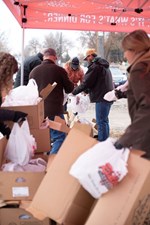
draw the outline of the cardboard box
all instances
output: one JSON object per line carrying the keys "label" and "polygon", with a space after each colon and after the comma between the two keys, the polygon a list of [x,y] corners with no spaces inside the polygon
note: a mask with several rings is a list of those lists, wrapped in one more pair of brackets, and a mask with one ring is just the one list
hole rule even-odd
{"label": "cardboard box", "polygon": [[[49,127],[53,129],[67,133],[69,133],[69,131],[73,128],[69,128],[67,125],[65,120],[60,118],[59,116],[55,116],[55,120],[53,121],[49,120]],[[73,127],[77,129],[78,129],[83,132],[89,136],[91,136],[92,138],[93,134],[93,130],[92,126],[88,124],[84,124],[79,122],[74,122],[74,123]]]}
{"label": "cardboard box", "polygon": [[[0,171],[0,199],[3,200],[32,200],[32,199],[42,180],[45,174],[45,172],[8,172]],[[7,142],[6,142],[5,138],[4,138],[0,140],[0,162],[5,162],[4,158],[3,158],[5,146]],[[2,165],[3,164],[0,164],[0,168]]]}
{"label": "cardboard box", "polygon": [[52,154],[48,155],[48,162],[46,171],[49,169],[52,163],[56,156],[56,154]]}
{"label": "cardboard box", "polygon": [[78,129],[83,132],[89,136],[93,137],[91,136],[93,136],[93,131],[92,126],[91,126],[88,124],[84,124],[79,122],[75,122],[73,126],[73,127]]}
{"label": "cardboard box", "polygon": [[[32,105],[18,106],[13,106],[3,107],[4,109],[8,109],[16,111],[20,111],[24,112],[28,114],[27,118],[28,120],[30,129],[33,128],[35,129],[40,128],[41,125],[44,119],[44,101],[46,98],[52,91],[55,87],[56,85],[54,82],[54,85],[48,84],[49,85],[40,92],[40,96],[42,96],[42,100],[36,105]],[[11,127],[13,123],[9,121],[8,123]]]}
{"label": "cardboard box", "polygon": [[[36,129],[40,128],[40,126],[44,119],[44,102],[42,99],[37,105],[15,106],[3,107],[3,108],[16,111],[21,111],[28,114],[27,118],[29,125],[30,128],[34,128]],[[9,121],[8,121],[7,123],[11,128],[13,124],[13,122]]]}
{"label": "cardboard box", "polygon": [[30,129],[30,132],[33,136],[34,137],[37,144],[37,147],[36,152],[46,152],[50,151],[51,147],[50,136],[50,132],[49,128],[45,128],[47,129]]}
{"label": "cardboard box", "polygon": [[32,200],[34,195],[36,192],[45,174],[45,172],[6,172],[0,171],[0,199],[5,200]]}
{"label": "cardboard box", "polygon": [[42,221],[40,221],[35,218],[28,212],[23,209],[17,208],[1,208],[0,211],[0,225],[11,225],[9,224],[16,225],[50,225],[50,223],[49,218],[46,218]]}
{"label": "cardboard box", "polygon": [[60,116],[55,116],[55,117],[54,121],[50,120],[49,121],[49,127],[52,129],[64,132],[65,133],[69,133],[70,129],[67,125],[65,120],[59,117]]}
{"label": "cardboard box", "polygon": [[[96,140],[87,136],[87,135],[75,128],[72,128],[58,153],[55,157],[51,164],[51,166],[43,180],[32,201],[30,206],[26,209],[40,220],[48,216],[61,224],[68,225],[105,225],[103,224],[112,225],[143,225],[144,220],[150,211],[150,163],[148,160],[141,158],[138,154],[130,153],[128,169],[129,171],[126,177],[115,187],[110,191],[103,195],[98,201],[92,198],[81,186],[78,181],[69,175],[69,170],[74,161],[84,152],[95,144]],[[48,193],[50,201],[47,201],[47,197]]]}
{"label": "cardboard box", "polygon": [[[103,224],[110,225],[137,225],[150,224],[150,161],[144,159],[133,153],[130,153],[128,164],[128,169],[129,171],[127,175],[117,186],[107,193],[100,198],[94,208],[87,221],[84,225],[105,225]],[[147,217],[148,223],[144,223]]]}
{"label": "cardboard box", "polygon": [[79,156],[81,154],[98,142],[97,141],[78,129],[72,128],[66,138],[59,151],[56,155],[50,166],[33,199],[30,206],[26,209],[36,217],[39,219],[44,219],[42,218],[48,217],[56,221],[61,224],[70,224],[83,225],[85,222],[88,216],[92,206],[95,200],[88,192],[83,189],[77,180],[72,176],[69,173],[71,166]]}
{"label": "cardboard box", "polygon": [[7,139],[4,137],[0,139],[0,164],[1,166],[3,162],[4,150],[5,148],[7,143]]}

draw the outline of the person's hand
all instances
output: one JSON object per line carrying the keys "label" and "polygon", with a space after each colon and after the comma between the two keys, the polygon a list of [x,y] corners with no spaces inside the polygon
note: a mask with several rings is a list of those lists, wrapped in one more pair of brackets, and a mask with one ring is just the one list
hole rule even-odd
{"label": "person's hand", "polygon": [[122,150],[120,149],[124,148],[120,142],[118,141],[117,140],[114,144],[114,145],[117,150]]}
{"label": "person's hand", "polygon": [[0,131],[4,136],[6,136],[7,139],[9,139],[9,136],[11,132],[11,130],[7,125],[3,124],[2,126],[1,124]]}
{"label": "person's hand", "polygon": [[115,96],[118,98],[116,99],[127,98],[126,92],[122,92],[121,90],[115,89]]}
{"label": "person's hand", "polygon": [[23,122],[26,118],[28,114],[20,111],[15,111],[15,116],[14,114],[13,122]]}
{"label": "person's hand", "polygon": [[45,119],[44,120],[40,126],[40,129],[45,129],[49,127],[49,121],[48,117]]}

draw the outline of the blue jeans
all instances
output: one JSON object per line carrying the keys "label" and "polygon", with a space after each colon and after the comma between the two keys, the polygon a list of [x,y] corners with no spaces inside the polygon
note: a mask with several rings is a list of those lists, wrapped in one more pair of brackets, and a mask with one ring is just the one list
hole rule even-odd
{"label": "blue jeans", "polygon": [[95,104],[96,116],[96,122],[98,129],[98,140],[101,141],[105,141],[109,136],[109,132],[110,130],[109,125],[109,121],[108,117],[112,103],[108,102],[99,102]]}
{"label": "blue jeans", "polygon": [[[51,150],[47,153],[50,154],[56,154],[61,146],[66,137],[66,134],[63,132],[52,129],[50,129],[50,139],[52,140],[53,144]],[[53,117],[49,117],[49,119],[54,121],[54,115]],[[63,119],[64,119],[64,115],[62,114],[63,115],[58,115]]]}

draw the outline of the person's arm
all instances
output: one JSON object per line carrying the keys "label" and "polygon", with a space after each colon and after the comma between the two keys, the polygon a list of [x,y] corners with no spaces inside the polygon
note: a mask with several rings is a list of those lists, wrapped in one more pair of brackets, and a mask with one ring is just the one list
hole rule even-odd
{"label": "person's arm", "polygon": [[65,93],[69,94],[70,93],[73,91],[74,85],[72,81],[70,80],[66,71],[64,68],[61,68],[62,71],[60,71],[62,74],[63,80],[63,84]]}
{"label": "person's arm", "polygon": [[136,108],[133,113],[133,117],[135,118],[131,118],[132,122],[131,123],[127,128],[125,132],[117,141],[116,146],[118,146],[118,149],[120,149],[120,146],[127,147],[132,147],[136,149],[144,142],[149,142],[149,137],[150,129],[148,125],[148,121],[150,121],[150,87],[150,73],[145,74],[146,66],[141,63],[136,66],[136,67],[132,72],[130,75],[130,82],[132,86],[132,90],[130,90],[130,85],[128,89],[128,94],[129,102],[131,101],[134,96],[134,106],[132,102],[130,105],[132,104],[132,108]]}
{"label": "person's arm", "polygon": [[118,98],[116,99],[127,98],[128,83],[128,79],[124,84],[118,86],[115,90],[115,96]]}
{"label": "person's arm", "polygon": [[12,121],[14,122],[23,121],[27,115],[26,113],[20,111],[16,111],[4,109],[0,108],[0,121]]}
{"label": "person's arm", "polygon": [[76,95],[84,91],[84,92],[88,92],[87,90],[94,86],[97,78],[97,69],[96,67],[90,68],[89,66],[89,68],[85,75],[84,76],[82,83],[73,90],[72,94],[75,95]]}
{"label": "person's arm", "polygon": [[11,132],[11,130],[7,125],[2,122],[0,122],[0,131],[5,137],[6,135],[7,140],[8,139]]}
{"label": "person's arm", "polygon": [[120,90],[115,89],[114,92],[117,99],[126,98],[127,98],[127,92],[125,92],[127,91],[123,92]]}

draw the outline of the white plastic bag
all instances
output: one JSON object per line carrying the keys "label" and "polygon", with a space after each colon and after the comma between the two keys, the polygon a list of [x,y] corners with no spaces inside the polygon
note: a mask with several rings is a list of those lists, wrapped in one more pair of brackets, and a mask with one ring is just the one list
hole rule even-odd
{"label": "white plastic bag", "polygon": [[36,105],[40,100],[39,96],[38,87],[35,80],[34,79],[30,79],[27,85],[22,85],[11,90],[7,96],[5,98],[3,104],[2,102],[2,106],[12,106],[29,105]]}
{"label": "white plastic bag", "polygon": [[5,151],[5,157],[6,159],[11,161],[12,162],[20,165],[24,165],[28,164],[31,158],[33,157],[36,146],[35,138],[30,134],[29,126],[27,120],[26,120],[22,123],[21,127],[18,123],[14,123],[13,127],[10,134],[9,139],[6,146]]}
{"label": "white plastic bag", "polygon": [[64,106],[67,102],[68,98],[68,94],[64,92],[66,91],[63,90],[64,98],[63,104]]}
{"label": "white plastic bag", "polygon": [[127,162],[129,154],[129,149],[116,150],[110,138],[109,137],[106,141],[102,142],[100,142],[88,150],[80,156],[72,166],[69,173],[73,176],[78,179],[80,183],[93,197],[97,199],[104,193],[108,191],[114,187],[119,182],[120,182],[127,173]]}
{"label": "white plastic bag", "polygon": [[67,107],[69,110],[69,107],[72,111],[74,113],[78,112],[79,113],[84,113],[88,110],[90,102],[89,96],[87,95],[81,94],[81,93],[75,96],[71,95],[69,95],[69,99]]}
{"label": "white plastic bag", "polygon": [[117,99],[117,97],[115,95],[115,90],[113,90],[108,92],[104,95],[104,99],[108,101],[116,101]]}

